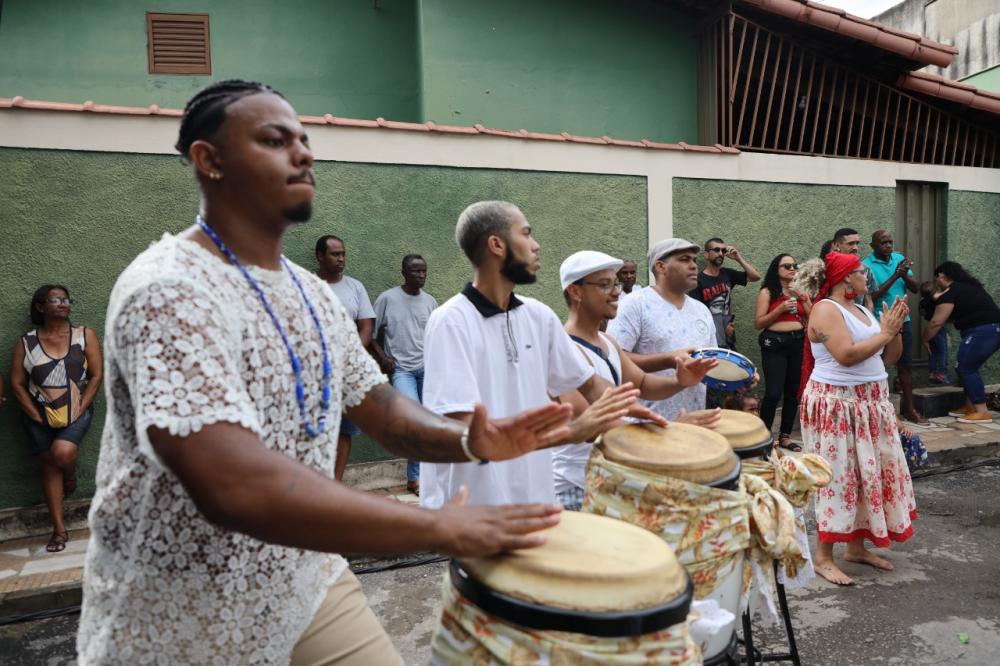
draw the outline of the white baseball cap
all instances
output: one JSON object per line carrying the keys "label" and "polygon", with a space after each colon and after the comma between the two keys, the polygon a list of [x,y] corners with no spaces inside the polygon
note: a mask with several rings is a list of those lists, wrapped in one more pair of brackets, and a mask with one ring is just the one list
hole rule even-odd
{"label": "white baseball cap", "polygon": [[593,251],[579,251],[566,258],[560,266],[560,280],[563,291],[571,284],[597,271],[608,269],[619,270],[623,264],[622,260],[601,252]]}
{"label": "white baseball cap", "polygon": [[661,241],[652,246],[647,254],[648,268],[652,274],[654,265],[657,261],[667,255],[686,250],[694,250],[698,252],[701,250],[700,246],[680,238],[669,238]]}

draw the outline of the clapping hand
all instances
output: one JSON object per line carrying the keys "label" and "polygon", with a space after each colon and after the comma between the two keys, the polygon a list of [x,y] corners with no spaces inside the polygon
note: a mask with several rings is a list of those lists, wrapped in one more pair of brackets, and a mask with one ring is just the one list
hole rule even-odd
{"label": "clapping hand", "polygon": [[897,335],[901,330],[906,317],[909,313],[909,309],[905,301],[897,296],[891,307],[886,306],[883,310],[880,323],[881,323],[882,332],[891,336]]}

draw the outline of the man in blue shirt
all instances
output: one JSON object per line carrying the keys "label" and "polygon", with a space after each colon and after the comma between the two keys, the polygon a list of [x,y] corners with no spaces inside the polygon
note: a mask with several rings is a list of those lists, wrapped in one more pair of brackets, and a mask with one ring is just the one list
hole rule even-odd
{"label": "man in blue shirt", "polygon": [[[913,293],[917,292],[919,286],[910,268],[913,262],[902,254],[893,251],[893,237],[887,230],[878,230],[873,233],[871,243],[872,253],[862,261],[871,271],[876,287],[871,295],[876,317],[880,318],[883,309],[891,307],[897,298],[906,299],[908,290]],[[902,329],[903,351],[897,363],[897,372],[902,395],[901,413],[904,419],[922,425],[929,425],[928,420],[917,412],[913,403],[912,388],[912,327],[910,317],[907,316]]]}

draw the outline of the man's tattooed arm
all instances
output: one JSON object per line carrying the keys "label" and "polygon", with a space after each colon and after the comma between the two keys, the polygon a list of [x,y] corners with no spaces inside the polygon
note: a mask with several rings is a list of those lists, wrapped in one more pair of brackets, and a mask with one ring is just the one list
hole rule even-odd
{"label": "man's tattooed arm", "polygon": [[385,383],[376,386],[369,391],[360,405],[350,410],[350,418],[386,448],[401,457],[429,462],[468,462],[467,458],[461,449],[460,438],[466,427],[465,423],[434,414],[417,403],[396,391],[391,385]]}

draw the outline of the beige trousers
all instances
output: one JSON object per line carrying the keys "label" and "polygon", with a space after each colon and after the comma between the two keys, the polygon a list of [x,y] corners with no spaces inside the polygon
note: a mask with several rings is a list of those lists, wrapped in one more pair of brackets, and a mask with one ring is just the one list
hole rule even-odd
{"label": "beige trousers", "polygon": [[291,666],[403,666],[403,661],[391,643],[388,636],[368,605],[367,600],[357,579],[351,571],[346,570],[329,590],[309,626],[296,644],[290,662]]}

